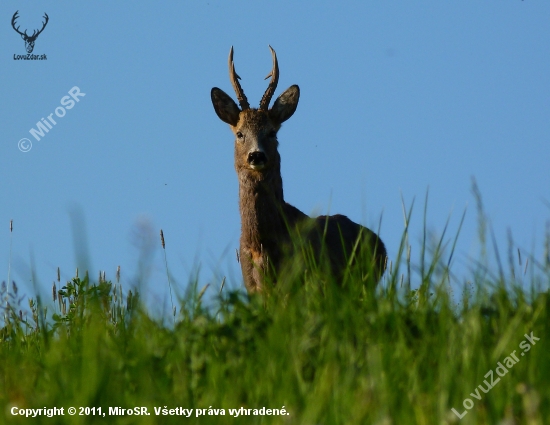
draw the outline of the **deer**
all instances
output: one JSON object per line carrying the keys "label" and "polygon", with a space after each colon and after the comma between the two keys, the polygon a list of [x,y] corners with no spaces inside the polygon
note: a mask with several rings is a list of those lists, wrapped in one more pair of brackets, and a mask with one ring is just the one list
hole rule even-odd
{"label": "deer", "polygon": [[32,53],[34,48],[35,42],[38,36],[45,28],[49,20],[48,16],[45,12],[44,17],[45,21],[42,24],[42,28],[39,30],[34,30],[32,35],[30,37],[27,33],[27,29],[23,32],[19,31],[20,26],[16,27],[16,21],[19,17],[18,15],[18,11],[16,11],[13,16],[11,21],[13,29],[19,34],[20,34],[22,38],[25,42],[25,47],[28,54]]}
{"label": "deer", "polygon": [[278,96],[270,109],[269,105],[278,85],[279,69],[276,53],[270,45],[272,60],[272,70],[265,79],[272,77],[257,109],[251,107],[239,82],[240,78],[236,73],[233,58],[233,47],[231,47],[228,60],[230,81],[240,106],[227,94],[217,87],[211,88],[211,98],[215,112],[220,120],[228,124],[235,137],[234,150],[234,163],[239,185],[239,206],[241,222],[240,246],[238,256],[247,293],[262,293],[268,276],[276,285],[276,276],[280,272],[286,257],[292,254],[292,232],[301,229],[306,229],[303,237],[311,247],[317,261],[328,260],[332,274],[340,279],[350,260],[361,258],[358,254],[360,247],[366,248],[372,261],[371,267],[377,283],[385,270],[387,257],[385,245],[376,233],[340,214],[328,216],[324,215],[312,218],[284,200],[277,134],[283,122],[287,121],[296,111],[300,94],[299,86],[294,84]]}

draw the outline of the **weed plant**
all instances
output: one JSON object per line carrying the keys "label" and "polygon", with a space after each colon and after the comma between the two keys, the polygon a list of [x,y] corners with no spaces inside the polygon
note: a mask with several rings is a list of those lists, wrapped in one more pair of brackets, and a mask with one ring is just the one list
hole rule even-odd
{"label": "weed plant", "polygon": [[[359,258],[347,269],[342,282],[334,282],[323,263],[317,265],[298,236],[295,241],[298,252],[266,293],[255,296],[225,289],[208,306],[195,280],[179,303],[175,322],[151,316],[137,294],[123,293],[121,286],[101,278],[93,284],[88,276],[75,278],[53,291],[53,303],[34,298],[25,309],[16,288],[2,290],[4,322],[0,337],[0,424],[334,424],[550,424],[550,334],[549,330],[550,234],[546,234],[544,259],[508,255],[509,269],[505,274],[498,258],[496,272],[481,262],[474,263],[467,279],[460,283],[450,270],[456,238],[443,237],[431,245],[425,236],[418,265],[411,260],[407,232],[412,208],[405,215],[405,231],[397,257],[390,260],[382,281],[377,286],[367,268],[368,258]],[[34,409],[64,407],[64,415],[52,417],[12,415],[13,409]],[[148,415],[114,415],[116,409],[147,408]],[[190,416],[163,415],[162,409],[193,409]],[[279,409],[276,415],[254,415],[254,409]],[[96,408],[84,415],[79,415],[81,407]],[[69,406],[79,409],[73,417],[67,413]],[[454,294],[451,288],[462,288],[462,295]]]}

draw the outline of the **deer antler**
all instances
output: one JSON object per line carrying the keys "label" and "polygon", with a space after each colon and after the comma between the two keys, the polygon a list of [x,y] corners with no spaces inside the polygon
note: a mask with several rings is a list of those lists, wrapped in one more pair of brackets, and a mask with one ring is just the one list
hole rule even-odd
{"label": "deer antler", "polygon": [[36,30],[33,31],[33,36],[32,37],[36,38],[44,29],[46,26],[49,20],[47,13],[45,13],[44,18],[45,18],[45,22],[43,22],[43,26],[35,35],[34,33]]}
{"label": "deer antler", "polygon": [[15,28],[16,22],[18,18],[18,11],[16,11],[12,18],[12,26],[16,32],[17,32],[26,39],[31,41],[36,39],[41,32],[43,31],[47,24],[49,20],[47,13],[45,13],[44,18],[45,18],[45,22],[43,22],[43,27],[39,30],[34,30],[32,35],[30,36],[28,35],[26,29],[24,33],[20,31],[19,30],[20,26],[16,27]]}
{"label": "deer antler", "polygon": [[278,82],[279,74],[278,63],[275,51],[271,46],[269,46],[272,56],[273,62],[273,66],[271,72],[267,75],[265,79],[271,77],[268,88],[266,90],[260,102],[260,110],[267,110],[272,97],[276,89]]}
{"label": "deer antler", "polygon": [[242,110],[250,109],[250,106],[242,88],[238,80],[240,79],[235,70],[233,59],[233,47],[231,47],[229,55],[229,61],[228,59],[229,69],[229,74],[231,83],[236,93],[236,95]]}
{"label": "deer antler", "polygon": [[27,34],[25,33],[27,32],[23,33],[20,31],[19,30],[19,25],[17,28],[15,27],[16,21],[17,20],[19,16],[18,15],[18,11],[16,11],[12,18],[12,25],[13,29],[21,35],[23,36]]}

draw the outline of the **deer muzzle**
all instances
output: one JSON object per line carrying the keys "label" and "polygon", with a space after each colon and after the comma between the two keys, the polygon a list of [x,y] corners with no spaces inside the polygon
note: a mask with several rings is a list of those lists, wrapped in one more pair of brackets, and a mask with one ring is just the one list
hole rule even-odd
{"label": "deer muzzle", "polygon": [[248,156],[247,161],[251,168],[255,170],[259,170],[263,169],[266,165],[268,160],[267,161],[267,157],[265,153],[261,151],[253,151],[248,154]]}

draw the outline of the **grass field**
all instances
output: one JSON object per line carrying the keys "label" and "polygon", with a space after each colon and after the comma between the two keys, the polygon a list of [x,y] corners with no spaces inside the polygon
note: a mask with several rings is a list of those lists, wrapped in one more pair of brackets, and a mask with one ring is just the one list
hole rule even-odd
{"label": "grass field", "polygon": [[[176,300],[177,320],[153,318],[136,294],[123,293],[117,282],[90,282],[86,276],[60,285],[56,300],[31,299],[28,307],[19,306],[14,288],[10,289],[9,307],[4,303],[4,324],[0,344],[0,423],[5,424],[343,424],[550,424],[550,298],[548,290],[550,282],[550,235],[546,235],[546,248],[543,260],[515,254],[502,263],[497,259],[494,271],[481,262],[473,264],[468,279],[455,283],[451,263],[454,239],[437,241],[432,247],[425,241],[417,264],[408,255],[406,229],[400,251],[376,289],[363,270],[351,267],[342,286],[334,284],[323,268],[306,258],[296,258],[266,297],[248,297],[245,293],[225,290],[207,306],[197,285],[191,285],[184,299]],[[486,229],[480,224],[480,236],[484,245]],[[463,293],[450,293],[450,282]],[[69,407],[77,408],[75,415],[69,415]],[[20,309],[29,311],[28,316],[18,314]]]}

